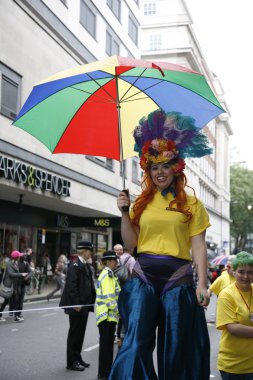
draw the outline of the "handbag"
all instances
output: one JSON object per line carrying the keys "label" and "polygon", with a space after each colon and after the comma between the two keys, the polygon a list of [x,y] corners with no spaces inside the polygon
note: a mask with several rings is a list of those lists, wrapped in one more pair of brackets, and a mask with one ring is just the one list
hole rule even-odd
{"label": "handbag", "polygon": [[126,264],[130,257],[130,255],[125,261],[124,263],[119,265],[119,266],[114,269],[114,273],[118,278],[121,286],[122,285],[123,285],[130,276],[129,270],[125,264]]}
{"label": "handbag", "polygon": [[8,287],[4,285],[5,271],[2,279],[2,283],[0,285],[0,296],[4,298],[4,299],[8,299],[12,297],[13,293],[13,285],[10,286],[12,287]]}

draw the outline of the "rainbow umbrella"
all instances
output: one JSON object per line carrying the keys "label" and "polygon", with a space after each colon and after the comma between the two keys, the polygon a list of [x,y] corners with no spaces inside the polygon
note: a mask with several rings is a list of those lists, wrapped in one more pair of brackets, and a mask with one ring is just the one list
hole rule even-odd
{"label": "rainbow umbrella", "polygon": [[230,256],[226,255],[218,255],[220,256],[216,256],[211,262],[211,264],[216,265],[226,265],[230,258]]}
{"label": "rainbow umbrella", "polygon": [[162,108],[165,112],[174,111],[194,118],[196,127],[202,128],[212,119],[225,112],[214,95],[203,75],[178,65],[167,63],[155,63],[116,56],[112,56],[100,61],[76,67],[53,75],[35,86],[15,120],[13,124],[27,132],[43,143],[53,153],[70,153],[91,155],[105,157],[121,161],[123,176],[123,188],[125,181],[122,160],[137,154],[133,151],[134,143],[132,131],[143,116],[158,108]]}

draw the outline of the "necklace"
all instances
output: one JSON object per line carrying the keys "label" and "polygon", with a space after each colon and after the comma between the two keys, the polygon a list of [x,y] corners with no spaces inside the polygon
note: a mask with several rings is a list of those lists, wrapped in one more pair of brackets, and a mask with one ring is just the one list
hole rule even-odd
{"label": "necklace", "polygon": [[250,296],[249,305],[246,301],[240,290],[236,284],[235,285],[238,291],[246,306],[249,312],[249,319],[252,323],[253,321],[253,313],[251,312],[250,312],[252,297],[252,287],[250,290]]}

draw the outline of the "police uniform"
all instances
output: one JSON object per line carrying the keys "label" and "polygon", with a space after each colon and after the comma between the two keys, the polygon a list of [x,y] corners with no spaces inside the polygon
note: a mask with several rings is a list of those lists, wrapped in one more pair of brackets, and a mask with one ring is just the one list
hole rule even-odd
{"label": "police uniform", "polygon": [[[66,308],[65,313],[69,315],[69,324],[70,324],[67,341],[67,368],[80,371],[89,365],[82,360],[81,354],[83,342],[85,334],[89,311],[94,311],[95,294],[95,290],[90,264],[88,264],[79,255],[76,260],[70,264],[68,268],[65,287],[61,298],[60,305],[61,307],[68,306],[90,305],[86,307],[82,307],[80,311],[76,311],[75,308]],[[78,244],[77,249],[87,249],[92,250],[92,244],[85,241]]]}
{"label": "police uniform", "polygon": [[[115,330],[119,317],[117,300],[120,291],[120,287],[118,279],[110,268],[105,267],[100,274],[97,285],[96,296],[96,322],[98,326],[100,335],[99,356],[98,378],[104,379],[108,377],[113,361],[113,347]],[[106,251],[103,255],[102,260],[117,260],[116,252],[112,251]]]}

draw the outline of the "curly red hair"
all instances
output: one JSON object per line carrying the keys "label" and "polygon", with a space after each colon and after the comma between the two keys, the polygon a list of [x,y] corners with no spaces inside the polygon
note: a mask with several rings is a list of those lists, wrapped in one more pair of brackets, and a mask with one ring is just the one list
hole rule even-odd
{"label": "curly red hair", "polygon": [[[192,217],[192,213],[189,211],[189,207],[187,205],[187,195],[185,191],[185,187],[188,187],[192,189],[196,199],[195,190],[188,185],[187,184],[187,178],[183,172],[174,177],[174,183],[176,194],[176,198],[170,202],[166,210],[181,212],[186,216],[186,222],[190,221]],[[132,220],[133,224],[139,226],[139,221],[142,213],[148,203],[151,202],[157,190],[151,178],[148,170],[145,170],[143,180],[141,184],[142,192],[137,198],[135,202],[133,207],[133,211],[134,215]]]}

